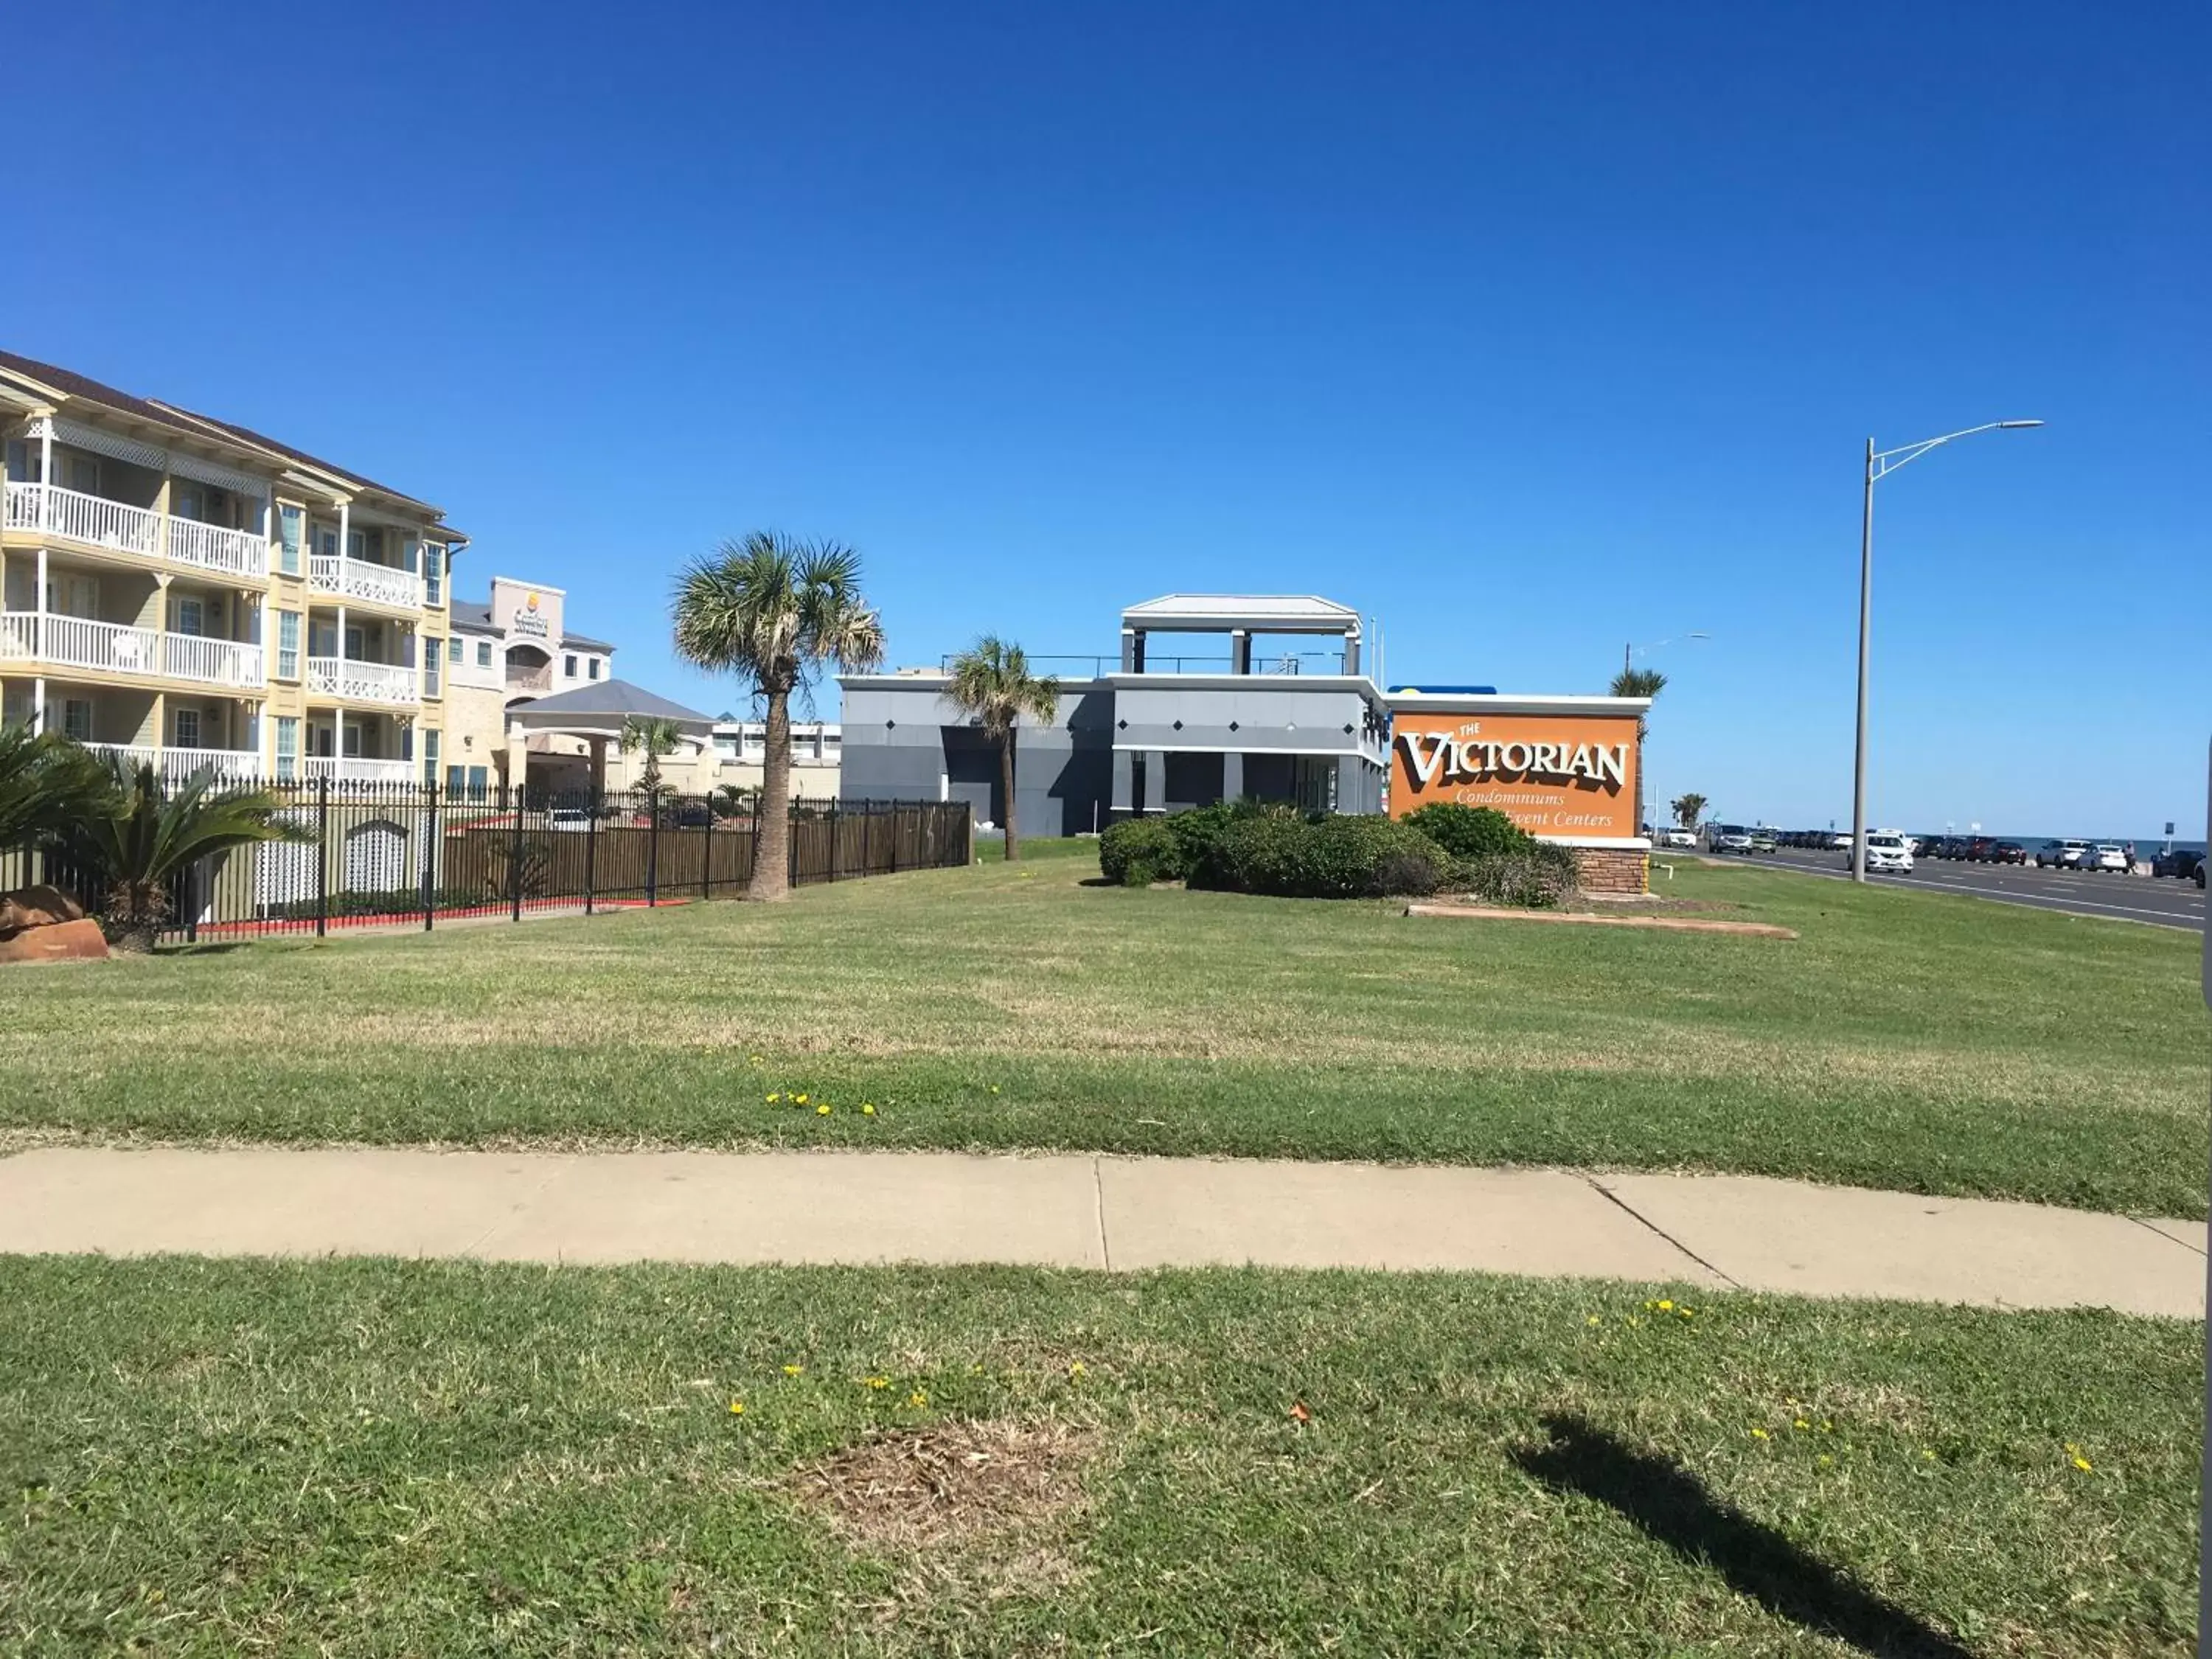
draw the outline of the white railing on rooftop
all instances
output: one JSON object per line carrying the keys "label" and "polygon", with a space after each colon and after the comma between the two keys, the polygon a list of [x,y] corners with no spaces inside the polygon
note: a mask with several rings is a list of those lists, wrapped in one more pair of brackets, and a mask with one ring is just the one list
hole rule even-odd
{"label": "white railing on rooftop", "polygon": [[345,658],[310,656],[307,662],[306,684],[309,696],[399,704],[414,704],[419,700],[415,670],[406,665],[365,661]]}
{"label": "white railing on rooftop", "polygon": [[404,568],[343,556],[316,555],[310,558],[309,581],[310,590],[348,599],[408,608],[418,607],[422,604],[419,576]]}
{"label": "white railing on rooftop", "polygon": [[269,563],[268,538],[254,532],[218,526],[173,517],[168,520],[167,556],[172,562],[234,575],[258,578],[266,574]]}

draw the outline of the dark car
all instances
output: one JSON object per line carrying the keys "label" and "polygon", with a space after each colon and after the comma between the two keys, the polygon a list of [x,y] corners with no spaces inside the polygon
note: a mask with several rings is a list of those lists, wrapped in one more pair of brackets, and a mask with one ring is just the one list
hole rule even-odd
{"label": "dark car", "polygon": [[1999,841],[1991,847],[1988,854],[1988,861],[1998,864],[2027,865],[2029,856],[2023,844],[2011,841]]}
{"label": "dark car", "polygon": [[1968,861],[1979,862],[1987,860],[1996,844],[1994,838],[1977,836],[1966,841],[1964,850],[1958,855]]}
{"label": "dark car", "polygon": [[2202,885],[2200,872],[2205,861],[2206,854],[2189,849],[2176,848],[2156,855],[2152,861],[2152,874],[2160,877],[2171,877],[2180,879],[2198,879]]}

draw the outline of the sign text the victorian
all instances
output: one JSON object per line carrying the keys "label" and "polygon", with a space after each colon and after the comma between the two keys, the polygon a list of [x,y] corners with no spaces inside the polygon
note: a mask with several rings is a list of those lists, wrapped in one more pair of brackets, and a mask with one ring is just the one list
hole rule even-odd
{"label": "sign text the victorian", "polygon": [[1401,731],[1397,736],[1413,779],[1424,789],[1434,782],[1481,781],[1501,777],[1530,777],[1586,781],[1601,786],[1626,787],[1629,744],[1483,739],[1474,736],[1480,723],[1470,722],[1461,735],[1438,732]]}

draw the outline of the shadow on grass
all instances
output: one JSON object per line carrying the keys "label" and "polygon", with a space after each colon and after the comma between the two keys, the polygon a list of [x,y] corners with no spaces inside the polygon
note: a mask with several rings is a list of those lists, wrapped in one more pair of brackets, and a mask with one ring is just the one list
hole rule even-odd
{"label": "shadow on grass", "polygon": [[1581,1418],[1558,1414],[1543,1419],[1553,1442],[1540,1449],[1515,1450],[1513,1459],[1524,1471],[1559,1492],[1580,1493],[1607,1504],[1687,1560],[1711,1567],[1735,1589],[1784,1618],[1886,1659],[1972,1659],[1969,1649],[1864,1588],[1770,1528],[1712,1496],[1695,1477],[1662,1458],[1633,1449]]}

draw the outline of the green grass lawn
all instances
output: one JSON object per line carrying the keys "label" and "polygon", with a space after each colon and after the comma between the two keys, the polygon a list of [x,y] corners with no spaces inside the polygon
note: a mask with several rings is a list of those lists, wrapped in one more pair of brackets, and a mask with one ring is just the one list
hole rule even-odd
{"label": "green grass lawn", "polygon": [[[1802,930],[1798,940],[1403,918],[1399,907],[1093,887],[1091,848],[1030,842],[1030,861],[807,888],[781,908],[702,903],[659,913],[349,939],[288,939],[104,965],[14,971],[0,1042],[0,1135],[442,1142],[808,1144],[1099,1149],[1144,1152],[1710,1168],[2202,1216],[2212,1043],[2197,994],[2196,941],[2183,933],[1759,870],[1684,867],[1667,891]],[[805,1110],[766,1097],[805,1091]]]}
{"label": "green grass lawn", "polygon": [[2192,1635],[2199,1328],[2097,1314],[2023,1315],[1728,1297],[1658,1309],[1662,1290],[1455,1277],[1214,1273],[1123,1278],[1011,1270],[558,1269],[359,1261],[303,1263],[28,1258],[0,1262],[0,1649],[11,1654],[483,1653],[1880,1653],[2185,1654]]}

